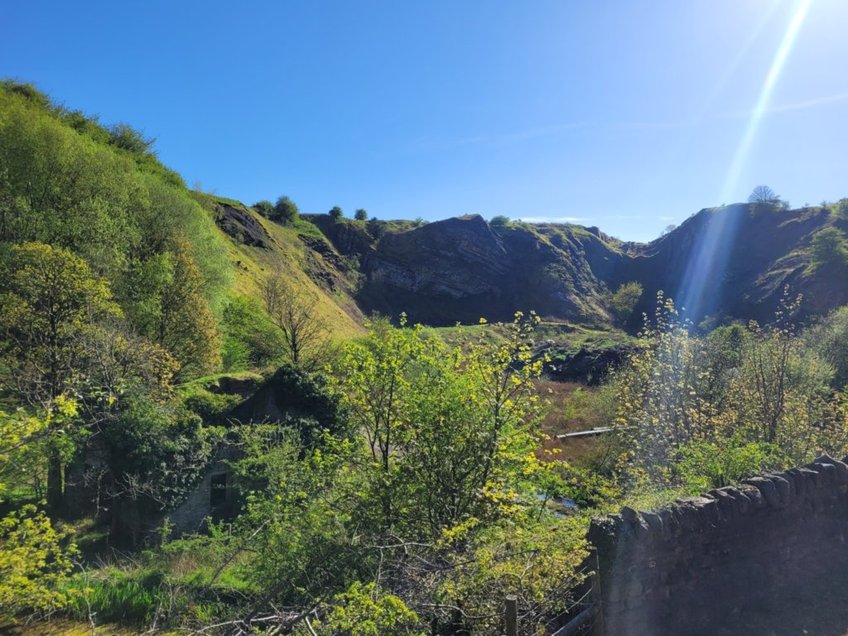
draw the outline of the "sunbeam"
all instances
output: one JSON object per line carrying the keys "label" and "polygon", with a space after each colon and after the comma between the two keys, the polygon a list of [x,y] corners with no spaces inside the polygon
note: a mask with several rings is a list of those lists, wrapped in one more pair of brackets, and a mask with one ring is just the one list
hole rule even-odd
{"label": "sunbeam", "polygon": [[[738,223],[744,210],[738,209],[726,209],[707,216],[690,255],[679,289],[674,297],[692,319],[699,320],[720,300],[714,297],[719,291],[729,255],[735,239]],[[768,112],[774,89],[812,4],[814,0],[801,0],[784,34],[762,86],[757,100],[728,170],[719,200],[726,201],[736,194],[739,179],[762,121]]]}
{"label": "sunbeam", "polygon": [[782,39],[759,94],[756,104],[752,111],[746,128],[732,160],[719,200],[725,201],[731,199],[736,191],[740,175],[762,121],[768,110],[771,99],[781,73],[792,49],[806,17],[814,0],[801,0]]}

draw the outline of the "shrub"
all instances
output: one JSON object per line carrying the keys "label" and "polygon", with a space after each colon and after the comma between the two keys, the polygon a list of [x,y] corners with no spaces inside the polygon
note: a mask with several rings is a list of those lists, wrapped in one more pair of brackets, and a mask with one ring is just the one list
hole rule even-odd
{"label": "shrub", "polygon": [[793,463],[776,445],[760,442],[749,442],[738,436],[734,437],[721,443],[700,441],[687,444],[679,449],[675,469],[680,479],[686,487],[696,492],[702,492],[714,488],[720,488],[731,485],[744,478],[766,470],[783,470]]}
{"label": "shrub", "polygon": [[833,264],[840,265],[844,265],[848,264],[848,241],[844,233],[836,227],[829,227],[821,230],[813,235],[811,242],[812,267],[816,268]]}
{"label": "shrub", "polygon": [[270,201],[262,200],[257,202],[252,206],[258,213],[267,218],[271,218],[273,215],[275,207]]}
{"label": "shrub", "polygon": [[280,196],[273,209],[273,212],[270,218],[279,223],[286,225],[290,225],[295,223],[299,217],[299,210],[297,205],[288,196]]}

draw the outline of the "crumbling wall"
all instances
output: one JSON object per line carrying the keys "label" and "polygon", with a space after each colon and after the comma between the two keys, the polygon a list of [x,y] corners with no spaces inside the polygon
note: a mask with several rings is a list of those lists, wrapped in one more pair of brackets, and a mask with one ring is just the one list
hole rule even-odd
{"label": "crumbling wall", "polygon": [[739,486],[714,490],[702,496],[682,499],[655,512],[639,512],[626,507],[619,515],[593,521],[588,537],[598,550],[604,633],[610,636],[638,636],[691,635],[704,633],[777,589],[801,585],[831,568],[848,562],[848,463],[824,456],[809,465],[777,474],[766,474],[746,480]]}

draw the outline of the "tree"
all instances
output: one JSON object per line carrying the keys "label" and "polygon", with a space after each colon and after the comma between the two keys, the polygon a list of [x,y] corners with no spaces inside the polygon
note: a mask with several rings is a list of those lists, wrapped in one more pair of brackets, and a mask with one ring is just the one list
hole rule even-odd
{"label": "tree", "polygon": [[297,205],[287,196],[280,196],[275,204],[271,219],[285,225],[291,225],[299,218],[299,210]]}
{"label": "tree", "polygon": [[3,379],[6,384],[13,383],[16,393],[30,403],[45,406],[68,389],[82,352],[83,335],[92,328],[97,319],[121,316],[120,308],[113,302],[107,281],[93,275],[85,261],[66,250],[39,243],[28,243],[12,247],[0,285],[0,304],[4,308],[0,316],[0,327],[3,337],[3,352],[9,374]]}
{"label": "tree", "polygon": [[329,216],[335,221],[339,221],[343,216],[343,212],[340,206],[334,206],[329,212]]}
{"label": "tree", "polygon": [[500,504],[514,496],[534,470],[532,455],[536,409],[533,381],[540,374],[542,361],[532,361],[529,334],[535,318],[527,321],[519,313],[514,323],[499,327],[506,338],[497,344],[466,343],[465,348],[450,348],[436,338],[427,338],[420,326],[407,327],[403,316],[399,329],[382,320],[372,323],[367,340],[347,346],[338,368],[337,385],[352,421],[368,441],[371,460],[376,468],[372,488],[375,498],[381,502],[381,529],[402,528],[404,533],[432,540],[442,532],[473,517],[479,520],[497,519],[503,512]]}
{"label": "tree", "polygon": [[155,139],[147,137],[127,124],[120,123],[113,126],[109,129],[110,137],[110,143],[119,148],[138,154],[152,154],[152,149]]}
{"label": "tree", "polygon": [[788,209],[789,205],[788,202],[784,201],[769,187],[765,185],[760,185],[755,187],[749,196],[748,202],[758,207]]}
{"label": "tree", "polygon": [[162,294],[161,315],[159,321],[156,341],[168,350],[180,364],[179,378],[185,379],[213,371],[220,365],[220,340],[215,320],[203,295],[203,282],[200,271],[192,258],[189,245],[184,241],[177,241],[174,251],[168,256],[173,273]]}
{"label": "tree", "polygon": [[275,325],[282,331],[286,356],[293,365],[312,370],[318,366],[328,345],[326,331],[316,313],[318,298],[310,295],[304,290],[294,285],[285,274],[281,267],[276,267],[261,284],[261,293],[265,308]]}
{"label": "tree", "polygon": [[360,208],[355,211],[355,215],[354,216],[355,220],[360,221],[366,221],[368,217],[367,212],[365,209]]}
{"label": "tree", "polygon": [[759,185],[754,188],[748,198],[748,203],[763,204],[771,204],[779,202],[780,200],[779,196],[768,186],[764,185]]}
{"label": "tree", "polygon": [[[0,287],[0,323],[3,382],[19,399],[48,410],[58,398],[71,389],[81,373],[85,340],[94,328],[96,321],[121,315],[120,310],[112,300],[108,284],[91,273],[85,261],[63,249],[39,243],[29,243],[12,247]],[[62,479],[63,458],[60,445],[54,442],[49,450],[48,502],[54,510],[61,506],[63,488]]]}
{"label": "tree", "polygon": [[607,304],[615,321],[618,326],[623,326],[631,316],[643,293],[643,288],[641,284],[635,281],[621,284],[614,293],[608,294],[607,299]]}
{"label": "tree", "polygon": [[503,227],[508,225],[510,221],[509,217],[502,215],[497,215],[490,220],[490,225],[494,227]]}

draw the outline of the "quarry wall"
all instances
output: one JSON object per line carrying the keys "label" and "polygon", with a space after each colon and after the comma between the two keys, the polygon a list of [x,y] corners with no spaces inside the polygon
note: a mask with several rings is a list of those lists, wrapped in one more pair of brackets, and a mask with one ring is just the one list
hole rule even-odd
{"label": "quarry wall", "polygon": [[739,486],[713,490],[700,497],[685,498],[654,512],[640,512],[626,507],[619,515],[593,521],[588,537],[598,550],[600,599],[604,634],[611,636],[653,636],[716,633],[709,630],[778,589],[803,585],[827,570],[848,562],[848,463],[822,455],[816,462],[778,474],[766,474],[747,479]]}

